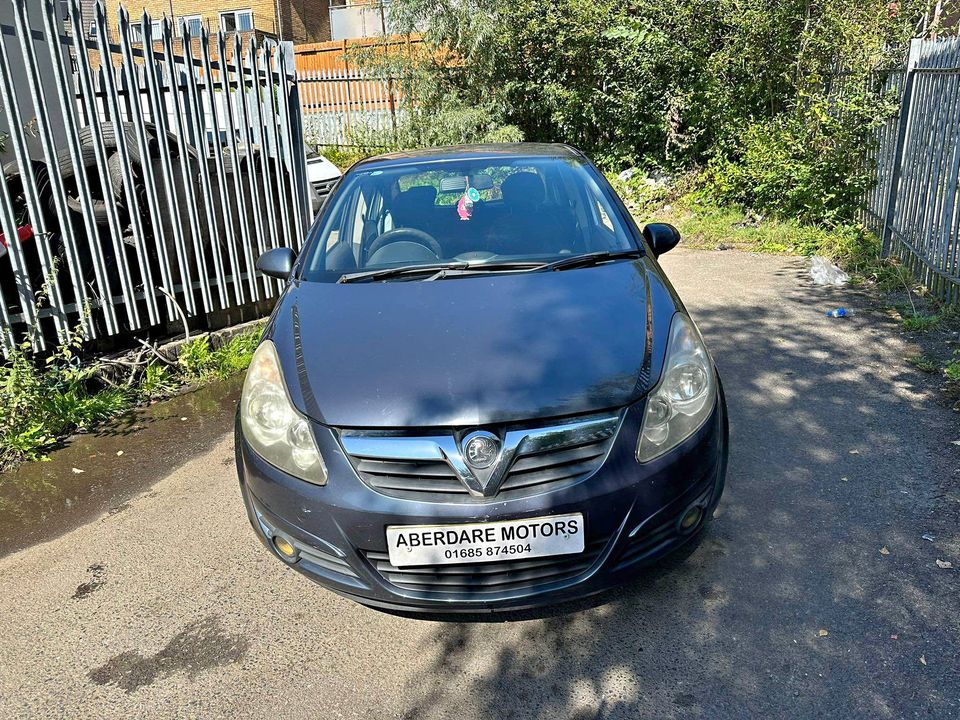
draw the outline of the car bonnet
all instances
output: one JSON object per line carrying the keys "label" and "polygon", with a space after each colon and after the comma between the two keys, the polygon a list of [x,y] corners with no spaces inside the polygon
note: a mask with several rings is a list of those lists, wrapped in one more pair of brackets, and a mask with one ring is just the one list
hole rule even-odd
{"label": "car bonnet", "polygon": [[676,309],[674,298],[646,259],[567,271],[485,275],[430,282],[412,281],[348,284],[301,282],[290,287],[276,313],[269,334],[276,344],[291,397],[299,410],[317,421],[331,426],[360,428],[465,427],[571,415],[624,406],[644,396],[659,375],[669,322]]}

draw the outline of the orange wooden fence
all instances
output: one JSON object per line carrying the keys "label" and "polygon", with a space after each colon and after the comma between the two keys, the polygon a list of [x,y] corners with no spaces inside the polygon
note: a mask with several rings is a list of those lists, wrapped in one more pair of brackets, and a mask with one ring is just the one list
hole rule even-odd
{"label": "orange wooden fence", "polygon": [[379,46],[385,48],[387,52],[415,52],[422,44],[422,38],[417,34],[408,36],[392,36],[388,38],[366,38],[347,41],[347,40],[308,44],[295,45],[295,60],[297,72],[332,70],[347,70],[352,66],[348,58],[348,52],[353,49],[368,48]]}

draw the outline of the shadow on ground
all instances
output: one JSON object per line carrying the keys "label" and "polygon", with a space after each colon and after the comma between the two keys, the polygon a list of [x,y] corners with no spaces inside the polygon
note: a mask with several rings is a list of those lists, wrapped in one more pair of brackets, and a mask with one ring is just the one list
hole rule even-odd
{"label": "shadow on ground", "polygon": [[[434,659],[430,671],[409,682],[406,718],[440,717],[469,695],[472,717],[607,718],[634,717],[850,717],[957,717],[960,658],[958,654],[958,576],[935,566],[938,549],[921,535],[955,536],[958,512],[945,499],[957,482],[956,466],[948,457],[949,414],[925,399],[922,377],[895,361],[901,347],[880,313],[870,313],[864,295],[810,287],[798,265],[778,282],[793,289],[773,302],[701,303],[693,310],[719,365],[728,395],[732,445],[727,492],[703,545],[679,570],[649,572],[633,584],[588,603],[539,619],[517,614],[504,623],[437,623],[423,652]],[[859,307],[852,319],[827,319],[823,314],[833,303]]]}

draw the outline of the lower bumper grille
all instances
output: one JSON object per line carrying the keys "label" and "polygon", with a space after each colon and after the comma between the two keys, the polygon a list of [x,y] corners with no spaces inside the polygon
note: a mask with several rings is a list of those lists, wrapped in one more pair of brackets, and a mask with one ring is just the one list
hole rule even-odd
{"label": "lower bumper grille", "polygon": [[318,196],[321,202],[323,202],[336,184],[339,178],[335,178],[333,179],[313,182],[312,185]]}
{"label": "lower bumper grille", "polygon": [[325,570],[352,578],[357,578],[355,571],[350,567],[344,559],[338,557],[294,540],[293,544],[300,552],[301,562],[307,562]]}
{"label": "lower bumper grille", "polygon": [[398,568],[392,565],[386,552],[366,551],[364,555],[378,573],[393,586],[407,590],[453,595],[481,595],[533,589],[574,579],[591,568],[597,560],[606,545],[607,539],[598,539],[587,544],[584,552],[574,555],[485,563]]}
{"label": "lower bumper grille", "polygon": [[624,567],[654,555],[661,549],[669,545],[677,535],[677,524],[679,520],[679,512],[656,526],[632,539],[622,554],[617,565],[617,569]]}
{"label": "lower bumper grille", "polygon": [[713,491],[712,488],[694,500],[688,500],[670,507],[663,513],[663,517],[658,519],[648,528],[642,528],[638,531],[637,535],[629,540],[621,554],[615,569],[620,569],[635,563],[650,559],[660,555],[666,550],[676,544],[681,536],[679,529],[680,518],[687,508],[695,504],[706,506]]}
{"label": "lower bumper grille", "polygon": [[288,534],[280,533],[273,523],[268,518],[257,502],[252,497],[248,499],[252,507],[257,525],[268,543],[272,543],[274,537],[280,534],[294,546],[299,553],[299,562],[309,565],[315,571],[324,571],[341,575],[345,579],[358,580],[358,576],[343,557],[338,556],[331,550],[325,550],[306,543]]}

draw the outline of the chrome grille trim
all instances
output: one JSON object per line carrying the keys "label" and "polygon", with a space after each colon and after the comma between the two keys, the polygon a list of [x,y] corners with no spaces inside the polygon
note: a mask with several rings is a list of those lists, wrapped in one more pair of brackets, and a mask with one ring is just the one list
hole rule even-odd
{"label": "chrome grille trim", "polygon": [[552,426],[528,429],[507,428],[502,434],[502,449],[491,478],[483,482],[464,460],[459,441],[473,429],[463,429],[447,435],[411,436],[379,431],[340,430],[341,443],[362,480],[375,490],[391,496],[432,501],[465,501],[471,497],[480,498],[526,495],[574,483],[593,473],[604,461],[619,427],[622,416],[618,413],[582,418]]}

